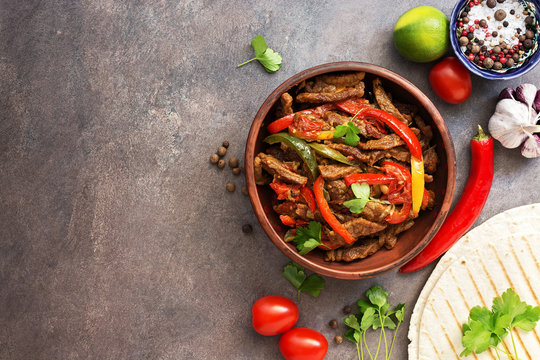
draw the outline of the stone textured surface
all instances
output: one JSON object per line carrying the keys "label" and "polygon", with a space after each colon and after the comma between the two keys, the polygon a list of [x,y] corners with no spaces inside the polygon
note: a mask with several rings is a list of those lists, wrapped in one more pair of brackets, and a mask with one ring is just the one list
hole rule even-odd
{"label": "stone textured surface", "polygon": [[[0,6],[0,359],[279,359],[278,338],[255,335],[250,326],[250,305],[259,297],[273,293],[293,297],[293,289],[281,276],[281,267],[289,261],[272,245],[256,222],[247,197],[239,192],[243,179],[209,164],[208,157],[225,139],[230,141],[229,155],[241,156],[252,117],[268,94],[285,79],[312,65],[341,60],[357,60],[380,64],[408,78],[433,99],[446,120],[456,145],[458,169],[457,196],[462,190],[469,166],[468,144],[478,122],[485,126],[495,104],[495,96],[502,87],[537,81],[540,67],[514,82],[492,82],[475,78],[473,96],[462,105],[448,105],[437,99],[426,81],[430,65],[405,62],[392,47],[392,27],[398,16],[412,6],[426,4],[419,1],[343,1],[125,1],[106,0],[60,1],[4,1]],[[321,330],[331,342],[327,359],[355,359],[355,350],[351,342],[336,346],[331,339],[344,329],[330,330],[327,321],[342,318],[341,307],[356,300],[371,284],[380,283],[390,292],[391,302],[407,302],[407,318],[432,267],[407,277],[394,272],[364,282],[327,279],[326,288],[318,299],[302,296],[299,325]],[[501,211],[524,204],[540,201],[538,160],[525,160],[517,150],[507,150],[496,144],[496,181],[478,224]],[[250,37],[263,34],[271,47],[284,55],[283,69],[270,76],[255,62],[237,70],[235,65],[251,57]],[[406,325],[398,336],[395,359],[406,358]],[[253,235],[243,235],[240,227],[247,222],[254,226]],[[429,0],[449,15],[452,4]],[[225,183],[231,179],[238,185],[235,193],[226,193]]]}

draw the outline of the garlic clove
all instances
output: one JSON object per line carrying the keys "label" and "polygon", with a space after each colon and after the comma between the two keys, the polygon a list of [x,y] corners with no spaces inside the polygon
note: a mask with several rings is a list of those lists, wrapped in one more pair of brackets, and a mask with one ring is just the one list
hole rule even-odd
{"label": "garlic clove", "polygon": [[527,141],[524,142],[521,151],[522,155],[527,158],[535,158],[540,156],[540,137],[536,134],[529,134],[528,137]]}
{"label": "garlic clove", "polygon": [[535,97],[533,106],[536,111],[539,112],[540,112],[540,90],[538,90]]}
{"label": "garlic clove", "polygon": [[537,89],[535,85],[531,84],[521,84],[523,85],[519,85],[516,89],[516,93],[515,95],[516,99],[527,105],[528,107],[532,107],[533,103],[534,103],[537,91]]}
{"label": "garlic clove", "polygon": [[527,138],[527,136],[522,127],[530,125],[529,118],[529,108],[524,103],[511,99],[502,99],[497,103],[495,111],[489,121],[488,127],[489,131],[494,138],[501,142],[502,145],[507,148],[515,148],[521,145]]}
{"label": "garlic clove", "polygon": [[509,87],[505,88],[500,92],[498,97],[498,101],[504,99],[515,99],[515,91],[513,88]]}

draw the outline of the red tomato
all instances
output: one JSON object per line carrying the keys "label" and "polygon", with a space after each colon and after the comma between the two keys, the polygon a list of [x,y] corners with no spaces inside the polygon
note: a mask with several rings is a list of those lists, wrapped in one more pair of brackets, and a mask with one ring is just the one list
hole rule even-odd
{"label": "red tomato", "polygon": [[306,328],[294,328],[283,334],[279,342],[280,351],[286,360],[322,360],[326,355],[328,348],[328,343],[325,337],[317,331]]}
{"label": "red tomato", "polygon": [[471,77],[469,72],[460,62],[456,57],[449,57],[444,59],[433,67],[430,72],[429,77],[430,84],[437,95],[443,100],[452,104],[458,104],[467,100],[471,93],[472,87]]}
{"label": "red tomato", "polygon": [[252,324],[254,329],[261,335],[270,336],[280,334],[292,328],[297,322],[299,314],[298,308],[294,302],[287,298],[279,296],[267,296],[259,299],[253,304],[252,311]]}

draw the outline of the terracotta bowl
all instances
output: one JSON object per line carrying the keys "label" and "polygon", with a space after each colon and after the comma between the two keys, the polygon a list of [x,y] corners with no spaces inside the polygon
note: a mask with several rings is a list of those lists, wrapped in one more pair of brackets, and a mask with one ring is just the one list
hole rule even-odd
{"label": "terracotta bowl", "polygon": [[[376,276],[401,266],[411,259],[425,247],[441,226],[449,211],[455,186],[456,174],[455,152],[450,134],[441,115],[428,97],[406,79],[380,66],[358,62],[337,62],[317,66],[298,73],[276,88],[262,105],[256,115],[250,130],[245,151],[245,164],[247,188],[254,211],[262,227],[272,242],[288,257],[295,262],[314,272],[327,276],[344,279],[358,279]],[[268,134],[266,126],[275,119],[275,110],[281,94],[293,88],[303,81],[322,74],[349,71],[366,71],[365,84],[370,90],[372,81],[376,76],[380,78],[386,91],[392,94],[393,98],[401,102],[415,104],[420,108],[420,114],[426,122],[432,126],[439,162],[437,171],[434,175],[434,182],[427,186],[436,193],[436,205],[432,211],[422,212],[412,228],[401,234],[395,247],[391,250],[382,249],[367,258],[348,263],[344,262],[325,262],[323,251],[315,250],[304,256],[300,255],[293,244],[284,242],[283,237],[287,228],[281,224],[279,217],[272,209],[273,192],[269,186],[259,186],[255,185],[253,160],[256,155],[268,146],[262,141]]]}

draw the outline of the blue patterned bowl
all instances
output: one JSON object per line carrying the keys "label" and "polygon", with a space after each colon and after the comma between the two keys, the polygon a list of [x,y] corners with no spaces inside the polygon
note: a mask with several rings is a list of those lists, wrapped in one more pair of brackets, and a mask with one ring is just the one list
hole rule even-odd
{"label": "blue patterned bowl", "polygon": [[[472,73],[483,78],[491,80],[506,80],[518,77],[530,71],[540,60],[540,45],[534,54],[526,60],[524,64],[517,68],[509,70],[504,73],[498,73],[491,71],[481,69],[469,61],[460,48],[457,37],[455,36],[457,25],[457,19],[459,18],[460,10],[471,0],[460,0],[457,3],[452,12],[450,22],[450,35],[451,45],[457,57],[466,68]],[[528,2],[531,8],[534,8],[537,20],[540,21],[540,0],[531,0],[526,2]]]}

